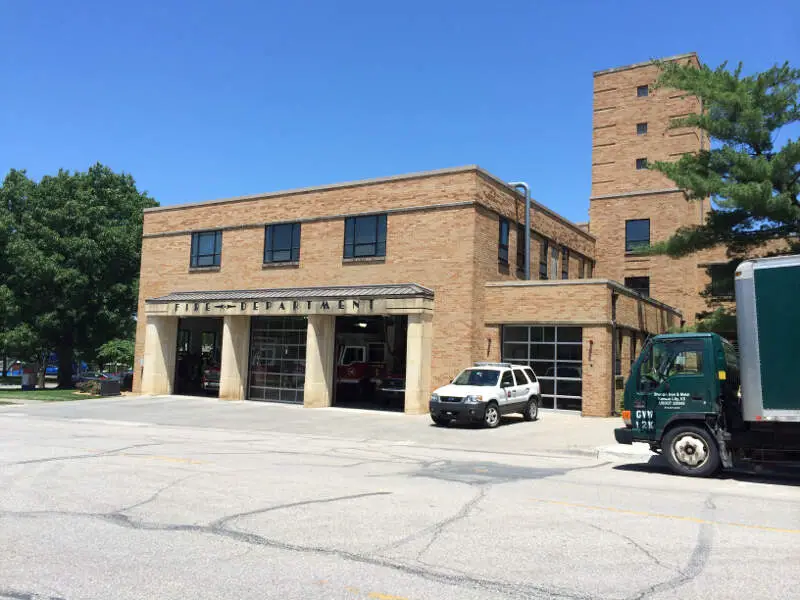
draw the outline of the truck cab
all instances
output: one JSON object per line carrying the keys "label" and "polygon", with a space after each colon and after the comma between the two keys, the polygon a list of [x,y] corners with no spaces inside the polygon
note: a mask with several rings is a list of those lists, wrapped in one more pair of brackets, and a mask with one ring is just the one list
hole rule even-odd
{"label": "truck cab", "polygon": [[735,350],[730,343],[714,333],[659,335],[651,338],[634,364],[625,387],[623,418],[626,426],[615,431],[616,440],[620,443],[645,442],[650,444],[652,450],[661,452],[674,471],[687,475],[705,476],[715,472],[721,465],[720,447],[724,447],[726,431],[740,423],[739,372]]}

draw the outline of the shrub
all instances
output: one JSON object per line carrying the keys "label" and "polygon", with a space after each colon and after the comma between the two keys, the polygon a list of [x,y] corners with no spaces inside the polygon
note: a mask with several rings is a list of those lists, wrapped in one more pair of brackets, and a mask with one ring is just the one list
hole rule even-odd
{"label": "shrub", "polygon": [[100,382],[95,380],[87,381],[79,382],[76,386],[78,391],[86,393],[93,395],[100,395]]}

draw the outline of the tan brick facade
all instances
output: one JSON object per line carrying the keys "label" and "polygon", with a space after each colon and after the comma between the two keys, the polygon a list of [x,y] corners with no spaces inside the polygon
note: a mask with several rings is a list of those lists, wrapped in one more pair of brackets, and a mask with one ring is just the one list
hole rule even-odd
{"label": "tan brick facade", "polygon": [[[134,388],[140,391],[147,324],[145,301],[180,291],[263,289],[294,287],[417,283],[435,292],[432,324],[431,389],[443,385],[467,365],[491,355],[498,349],[485,335],[487,281],[519,281],[523,274],[517,259],[518,229],[524,221],[524,200],[496,178],[475,167],[471,167],[388,179],[152,210],[145,214]],[[538,275],[539,242],[544,236],[559,255],[557,269],[549,275],[560,279],[562,248],[568,249],[568,276],[573,280],[580,276],[579,263],[594,260],[595,237],[534,201],[532,213],[532,274]],[[378,212],[387,212],[387,252],[382,260],[351,263],[342,259],[345,217]],[[272,222],[301,221],[301,247],[299,264],[277,268],[263,266],[265,226]],[[222,229],[222,255],[219,269],[197,271],[189,268],[192,232]],[[509,220],[509,263],[497,261],[500,219]]]}
{"label": "tan brick facade", "polygon": [[[597,72],[594,77],[592,172],[592,188],[590,204],[590,230],[597,239],[597,275],[622,282],[631,277],[649,277],[651,296],[681,309],[687,322],[693,322],[697,313],[707,310],[706,301],[699,295],[710,281],[702,264],[726,262],[724,251],[710,251],[680,259],[635,256],[625,250],[625,224],[627,220],[650,219],[650,242],[666,240],[680,227],[701,224],[709,207],[709,201],[688,201],[682,191],[676,189],[674,183],[659,173],[636,167],[636,160],[642,158],[650,162],[676,160],[685,153],[692,153],[708,147],[708,140],[696,130],[668,128],[673,119],[701,110],[699,101],[674,90],[652,88],[658,76],[658,68],[648,63]],[[700,65],[697,56],[691,54],[673,59],[689,64]],[[648,95],[640,97],[637,92],[638,86],[648,86]],[[646,124],[646,133],[637,132],[638,124]]]}

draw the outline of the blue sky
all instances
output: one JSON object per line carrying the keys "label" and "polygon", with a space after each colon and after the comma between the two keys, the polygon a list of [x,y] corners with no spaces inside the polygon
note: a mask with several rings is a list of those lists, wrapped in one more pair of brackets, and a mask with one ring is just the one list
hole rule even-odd
{"label": "blue sky", "polygon": [[684,2],[582,1],[319,1],[315,2],[219,1],[0,1],[0,171],[24,167],[34,178],[62,169],[83,170],[96,161],[133,174],[139,186],[165,205],[477,163],[503,179],[529,181],[534,197],[573,220],[586,220],[590,184],[592,71],[695,50],[707,64],[744,61],[748,73],[785,60],[800,68],[800,4],[795,0]]}

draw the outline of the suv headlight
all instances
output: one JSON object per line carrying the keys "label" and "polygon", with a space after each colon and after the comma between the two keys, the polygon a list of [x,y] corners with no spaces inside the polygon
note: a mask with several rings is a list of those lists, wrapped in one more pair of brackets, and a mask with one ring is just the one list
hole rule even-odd
{"label": "suv headlight", "polygon": [[431,393],[430,401],[433,402],[438,402],[440,399],[439,395],[437,393],[433,393],[432,395]]}
{"label": "suv headlight", "polygon": [[464,398],[464,402],[467,403],[479,403],[483,401],[483,396],[479,395],[469,395]]}

